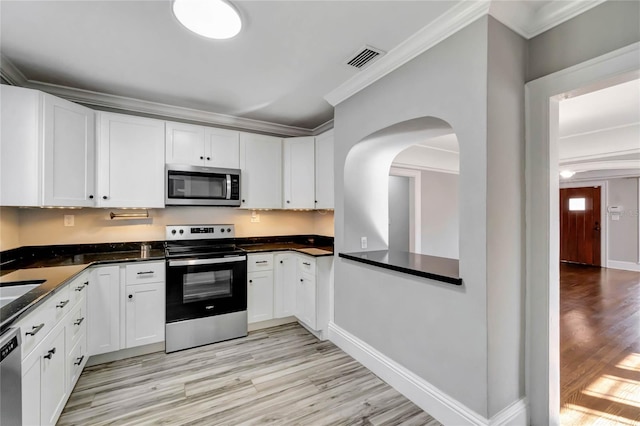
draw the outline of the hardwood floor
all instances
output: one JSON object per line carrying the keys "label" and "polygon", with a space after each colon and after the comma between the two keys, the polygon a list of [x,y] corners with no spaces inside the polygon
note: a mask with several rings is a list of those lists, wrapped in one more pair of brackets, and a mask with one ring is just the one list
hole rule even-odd
{"label": "hardwood floor", "polygon": [[296,323],[250,333],[248,337],[169,354],[155,353],[87,368],[82,374],[59,420],[58,425],[104,425],[108,424],[129,425],[152,424],[181,425],[234,425],[238,424],[317,425],[441,425],[439,423],[330,342],[318,340]]}
{"label": "hardwood floor", "polygon": [[561,264],[560,304],[561,390],[561,424],[566,425],[640,425],[640,273],[602,268],[565,264]]}

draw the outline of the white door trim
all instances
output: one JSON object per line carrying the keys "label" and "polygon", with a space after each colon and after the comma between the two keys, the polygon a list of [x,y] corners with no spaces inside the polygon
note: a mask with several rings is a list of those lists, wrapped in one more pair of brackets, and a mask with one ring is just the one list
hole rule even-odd
{"label": "white door trim", "polygon": [[601,267],[609,268],[609,263],[608,252],[609,248],[608,227],[608,218],[606,209],[608,204],[608,181],[591,181],[569,182],[564,182],[560,181],[560,189],[569,188],[601,187],[600,217],[601,219],[601,257],[600,261]]}
{"label": "white door trim", "polygon": [[526,390],[531,409],[531,424],[559,425],[560,398],[559,371],[559,254],[558,147],[558,112],[559,96],[565,94],[574,95],[591,91],[596,87],[604,87],[638,77],[640,68],[640,42],[525,84],[525,121],[526,143],[525,163],[526,175],[526,305],[525,368]]}
{"label": "white door trim", "polygon": [[389,174],[395,176],[408,177],[410,184],[410,251],[416,253],[421,253],[421,202],[421,178],[422,174],[420,170],[410,169],[405,168],[391,167]]}

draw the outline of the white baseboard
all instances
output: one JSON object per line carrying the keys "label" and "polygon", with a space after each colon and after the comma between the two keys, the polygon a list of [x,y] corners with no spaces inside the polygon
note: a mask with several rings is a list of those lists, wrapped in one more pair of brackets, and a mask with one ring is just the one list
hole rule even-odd
{"label": "white baseboard", "polygon": [[632,271],[636,271],[640,272],[640,264],[634,262],[630,262],[618,261],[608,260],[607,263],[607,268],[623,270]]}
{"label": "white baseboard", "polygon": [[526,399],[518,400],[498,413],[489,420],[448,395],[407,369],[333,323],[329,325],[329,340],[355,359],[410,400],[445,425],[481,425],[485,426],[502,425],[527,425],[527,404]]}

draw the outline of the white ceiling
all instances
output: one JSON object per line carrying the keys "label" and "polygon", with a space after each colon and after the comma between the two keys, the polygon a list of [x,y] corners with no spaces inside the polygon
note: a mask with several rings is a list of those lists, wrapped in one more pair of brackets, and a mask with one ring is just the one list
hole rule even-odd
{"label": "white ceiling", "polygon": [[194,35],[177,22],[172,13],[170,1],[4,1],[0,2],[0,48],[3,54],[28,80],[48,83],[217,113],[312,129],[333,119],[333,108],[322,97],[360,71],[344,64],[345,60],[366,44],[388,52],[456,4],[456,1],[239,1],[233,2],[245,20],[242,32],[231,40],[212,40]]}

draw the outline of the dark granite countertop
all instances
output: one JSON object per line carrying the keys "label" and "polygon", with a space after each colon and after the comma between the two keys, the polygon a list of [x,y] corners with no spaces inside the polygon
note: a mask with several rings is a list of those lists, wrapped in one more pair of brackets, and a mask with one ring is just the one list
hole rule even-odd
{"label": "dark granite countertop", "polygon": [[431,256],[401,251],[385,250],[380,251],[359,252],[347,253],[339,253],[340,257],[350,260],[404,273],[431,279],[457,285],[462,285],[462,279],[459,275],[459,260],[453,259]]}

